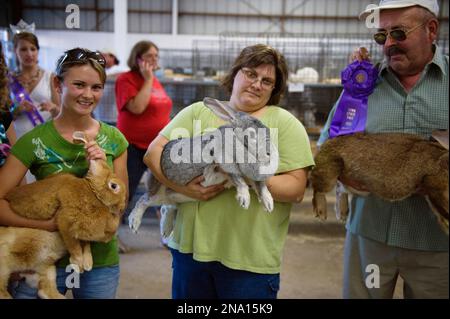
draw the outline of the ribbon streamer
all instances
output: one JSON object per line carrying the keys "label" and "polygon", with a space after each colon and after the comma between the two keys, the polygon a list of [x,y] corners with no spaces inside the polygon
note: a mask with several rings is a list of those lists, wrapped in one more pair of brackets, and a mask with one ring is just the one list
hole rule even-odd
{"label": "ribbon streamer", "polygon": [[30,97],[24,88],[15,77],[8,73],[9,81],[9,86],[14,102],[15,102],[10,111],[12,114],[17,106],[25,100],[29,101],[33,106],[32,111],[24,111],[27,115],[33,126],[36,126],[45,122],[41,115],[37,109],[34,105]]}

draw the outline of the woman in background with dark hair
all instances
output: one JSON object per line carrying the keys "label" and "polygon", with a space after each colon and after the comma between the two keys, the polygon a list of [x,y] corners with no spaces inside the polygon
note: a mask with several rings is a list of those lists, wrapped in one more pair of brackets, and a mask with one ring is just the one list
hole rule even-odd
{"label": "woman in background with dark hair", "polygon": [[[149,145],[158,134],[163,127],[169,122],[172,108],[172,101],[156,77],[154,73],[158,68],[159,50],[157,46],[151,41],[140,41],[133,46],[129,57],[127,63],[131,70],[118,76],[115,86],[116,99],[118,114],[117,127],[125,136],[129,142],[127,167],[129,175],[129,199],[131,201],[142,177],[147,168],[143,162],[143,158]],[[128,207],[125,216],[128,216],[133,207]]]}
{"label": "woman in background with dark hair", "polygon": [[[307,134],[303,126],[291,113],[277,106],[286,88],[288,70],[284,56],[274,48],[263,44],[245,47],[236,59],[223,81],[223,85],[231,95],[228,104],[234,110],[246,113],[258,119],[271,129],[271,137],[278,148],[279,162],[277,173],[265,181],[274,201],[274,210],[269,214],[253,195],[248,209],[241,207],[235,197],[235,188],[225,190],[222,184],[202,187],[203,176],[196,177],[184,187],[170,181],[162,173],[160,162],[162,151],[171,138],[177,138],[179,134],[171,134],[180,129],[185,129],[193,136],[196,121],[201,121],[201,134],[224,123],[202,102],[195,103],[183,109],[161,132],[149,147],[144,160],[157,179],[173,190],[198,200],[177,205],[178,210],[173,233],[168,244],[173,258],[172,297],[176,299],[235,299],[240,298],[249,299],[276,298],[279,289],[282,252],[287,234],[292,203],[302,201],[306,185],[308,170],[314,163]],[[232,145],[233,140],[224,142]]]}

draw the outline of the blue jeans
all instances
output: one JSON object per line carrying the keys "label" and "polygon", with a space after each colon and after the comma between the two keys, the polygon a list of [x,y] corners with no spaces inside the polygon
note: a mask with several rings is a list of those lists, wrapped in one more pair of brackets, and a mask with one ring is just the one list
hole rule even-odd
{"label": "blue jeans", "polygon": [[[93,268],[91,271],[84,272],[79,275],[79,289],[75,286],[71,288],[74,299],[115,299],[117,288],[118,288],[120,271],[119,265],[114,266]],[[30,287],[23,279],[11,285],[9,289],[13,298],[18,299],[37,299],[37,289]],[[68,284],[77,284],[77,281],[72,279],[75,274],[71,270],[66,272],[65,268],[57,268],[57,287],[59,292],[63,294],[67,292],[66,278],[70,276]]]}
{"label": "blue jeans", "polygon": [[261,274],[240,270],[235,270],[227,267],[218,262],[199,262],[194,260],[192,254],[187,254],[181,253],[174,249],[170,249],[173,258],[172,265],[173,270],[172,285],[172,299],[276,299],[279,288],[280,278],[280,274]]}

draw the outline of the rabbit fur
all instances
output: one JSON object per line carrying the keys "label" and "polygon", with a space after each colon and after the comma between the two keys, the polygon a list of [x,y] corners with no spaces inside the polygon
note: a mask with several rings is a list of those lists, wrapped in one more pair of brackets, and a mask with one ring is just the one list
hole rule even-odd
{"label": "rabbit fur", "polygon": [[91,160],[88,172],[83,179],[67,173],[61,173],[30,184],[17,187],[9,192],[6,196],[11,208],[16,214],[28,218],[44,220],[52,218],[55,214],[59,232],[49,232],[44,230],[18,227],[0,227],[0,298],[11,298],[6,289],[10,273],[28,270],[34,270],[39,277],[38,288],[38,295],[42,298],[65,298],[56,290],[56,270],[54,263],[68,252],[70,253],[70,263],[76,265],[81,272],[91,270],[93,263],[89,241],[109,242],[115,234],[118,228],[120,220],[120,212],[124,210],[126,203],[126,187],[122,180],[115,175],[112,170],[104,160]]}
{"label": "rabbit fur", "polygon": [[[414,134],[398,133],[383,133],[371,134],[357,133],[327,140],[321,147],[315,158],[316,165],[311,172],[311,184],[314,191],[313,196],[313,208],[316,215],[325,220],[327,216],[326,193],[332,190],[336,184],[338,177],[354,181],[362,185],[371,193],[387,201],[396,201],[404,199],[414,194],[419,190],[425,193],[426,198],[441,227],[448,234],[449,183],[448,176],[448,150],[438,142],[426,140]],[[341,192],[337,192],[341,195],[336,201],[345,201],[337,205],[341,218],[345,220],[348,210],[347,197]],[[350,192],[361,195],[368,195],[347,187]],[[448,144],[448,130],[447,132],[447,146]]]}
{"label": "rabbit fur", "polygon": [[[226,187],[236,186],[236,197],[241,207],[248,209],[250,202],[249,183],[267,212],[271,212],[273,208],[273,199],[265,183],[266,178],[274,175],[278,167],[279,155],[276,147],[270,139],[270,129],[257,119],[244,112],[237,112],[226,103],[212,98],[205,98],[203,102],[216,116],[230,123],[221,126],[215,130],[200,136],[189,138],[181,138],[169,141],[164,147],[161,157],[161,169],[166,178],[180,185],[185,185],[198,176],[202,175],[206,178],[202,183],[203,187],[220,183],[227,180]],[[147,183],[147,192],[138,201],[129,218],[129,227],[136,232],[139,228],[142,216],[147,207],[165,204],[171,205],[162,210],[161,227],[162,233],[165,238],[172,227],[164,221],[173,221],[174,216],[164,216],[164,212],[175,212],[174,204],[195,200],[186,196],[177,193],[163,185],[150,174]],[[238,154],[246,154],[243,161]],[[180,158],[176,164],[172,159],[176,157]],[[183,152],[180,157],[180,150],[190,150]],[[200,145],[200,149],[194,149],[196,145]]]}

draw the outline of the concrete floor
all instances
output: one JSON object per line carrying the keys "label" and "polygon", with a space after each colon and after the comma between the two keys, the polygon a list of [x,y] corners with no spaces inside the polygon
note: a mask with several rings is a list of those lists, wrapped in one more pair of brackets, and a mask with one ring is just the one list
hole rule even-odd
{"label": "concrete floor", "polygon": [[[294,206],[291,218],[289,230],[283,256],[281,275],[281,285],[278,298],[293,299],[312,299],[341,298],[342,274],[342,257],[345,232],[344,225],[335,220],[333,208],[334,195],[328,196],[329,206],[329,216],[327,221],[322,222],[313,217],[310,191],[308,191],[303,203]],[[131,251],[125,254],[121,254],[121,278],[117,297],[131,299],[165,299],[171,297],[171,259],[170,252],[161,246],[159,236],[159,226],[155,215],[149,218],[145,218],[138,234],[133,234],[127,226],[121,226],[119,233],[122,240],[130,247]],[[396,298],[400,295],[396,288]]]}

